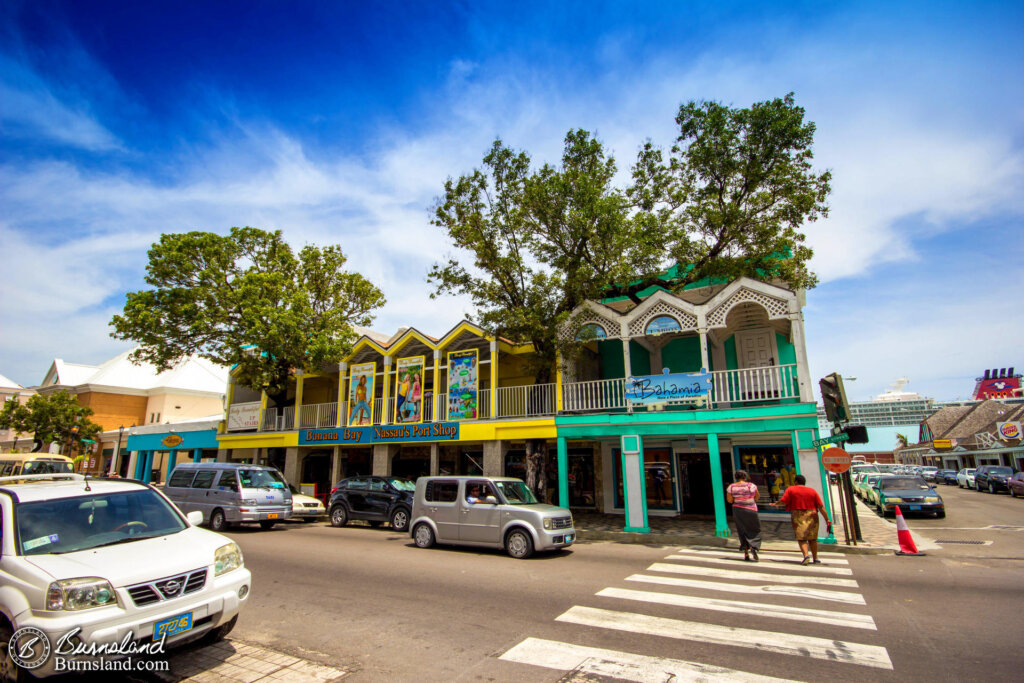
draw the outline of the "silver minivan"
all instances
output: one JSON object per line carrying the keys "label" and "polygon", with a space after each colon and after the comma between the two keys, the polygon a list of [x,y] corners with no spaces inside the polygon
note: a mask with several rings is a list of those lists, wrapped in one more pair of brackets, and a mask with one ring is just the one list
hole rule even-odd
{"label": "silver minivan", "polygon": [[275,467],[234,463],[212,462],[208,463],[182,463],[175,467],[162,491],[184,512],[198,511],[203,514],[203,520],[215,531],[221,531],[234,523],[259,523],[263,529],[270,529],[278,522],[290,518],[292,514],[292,495],[284,478]]}
{"label": "silver minivan", "polygon": [[520,479],[504,477],[460,476],[437,476],[417,479],[411,516],[410,533],[417,547],[428,548],[435,544],[468,545],[505,549],[511,557],[522,559],[531,556],[535,551],[552,550],[567,547],[577,540],[571,512],[565,508],[539,503],[530,488]]}

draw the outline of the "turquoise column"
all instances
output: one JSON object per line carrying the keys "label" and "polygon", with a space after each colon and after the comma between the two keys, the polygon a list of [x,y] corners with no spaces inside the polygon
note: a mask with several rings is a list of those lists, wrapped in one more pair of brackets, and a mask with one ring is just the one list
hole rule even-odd
{"label": "turquoise column", "polygon": [[142,475],[142,481],[146,483],[150,483],[152,474],[152,467],[155,451],[146,451],[146,457],[144,463]]}
{"label": "turquoise column", "polygon": [[133,478],[137,480],[141,480],[142,476],[143,467],[145,463],[146,451],[139,451],[136,456],[135,469],[134,467]]}
{"label": "turquoise column", "polygon": [[623,498],[625,523],[624,531],[640,533],[650,533],[648,517],[642,436],[638,435],[622,435],[620,439],[621,470],[623,478]]}
{"label": "turquoise column", "polygon": [[557,456],[559,505],[566,508],[569,507],[568,467],[567,454],[567,440],[562,436],[557,439]]}
{"label": "turquoise column", "polygon": [[715,519],[715,535],[719,537],[727,537],[731,535],[728,525],[725,506],[725,494],[719,447],[718,435],[714,433],[708,433],[707,439],[710,463]]}
{"label": "turquoise column", "polygon": [[201,460],[202,454],[202,449],[198,448],[193,449],[193,462],[198,464]]}
{"label": "turquoise column", "polygon": [[166,478],[169,479],[172,473],[175,466],[178,453],[177,449],[172,449],[169,454],[167,468]]}

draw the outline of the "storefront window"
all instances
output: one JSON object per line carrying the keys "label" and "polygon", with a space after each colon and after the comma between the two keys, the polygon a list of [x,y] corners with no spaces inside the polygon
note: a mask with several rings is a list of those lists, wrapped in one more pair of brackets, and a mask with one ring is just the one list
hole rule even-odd
{"label": "storefront window", "polygon": [[[672,461],[672,454],[670,449],[653,449],[644,448],[644,472],[647,506],[648,510],[664,509],[673,510],[677,509],[675,490],[675,472]],[[624,508],[621,455],[619,449],[614,449],[612,458],[615,482],[615,507]]]}
{"label": "storefront window", "polygon": [[795,483],[796,470],[791,446],[738,446],[739,469],[745,469],[750,476],[751,482],[758,486],[763,500],[773,502],[779,499],[787,487]]}
{"label": "storefront window", "polygon": [[396,477],[414,480],[421,476],[429,476],[430,460],[430,448],[423,446],[402,446],[392,460],[392,475]]}
{"label": "storefront window", "polygon": [[583,449],[570,449],[568,455],[568,469],[569,503],[570,507],[595,507],[595,499],[594,453],[591,448]]}

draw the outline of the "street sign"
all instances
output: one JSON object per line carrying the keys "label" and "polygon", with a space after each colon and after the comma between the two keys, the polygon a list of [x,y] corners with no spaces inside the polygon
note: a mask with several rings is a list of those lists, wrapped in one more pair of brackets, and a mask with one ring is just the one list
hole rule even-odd
{"label": "street sign", "polygon": [[816,447],[824,445],[843,442],[849,440],[849,435],[841,431],[840,433],[827,437],[812,441],[812,445]]}
{"label": "street sign", "polygon": [[821,457],[821,461],[824,468],[830,472],[840,474],[847,471],[850,468],[852,459],[849,453],[838,447],[826,449]]}

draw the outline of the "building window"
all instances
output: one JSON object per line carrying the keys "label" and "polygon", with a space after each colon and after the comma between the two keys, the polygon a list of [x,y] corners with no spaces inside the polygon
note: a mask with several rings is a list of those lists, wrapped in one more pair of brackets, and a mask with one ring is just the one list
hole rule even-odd
{"label": "building window", "polygon": [[679,322],[671,316],[665,315],[654,317],[647,325],[645,331],[645,335],[657,335],[665,333],[681,331],[681,326]]}
{"label": "building window", "polygon": [[607,331],[601,326],[594,323],[590,323],[582,326],[579,333],[576,338],[577,342],[584,339],[589,340],[599,340],[607,338]]}

